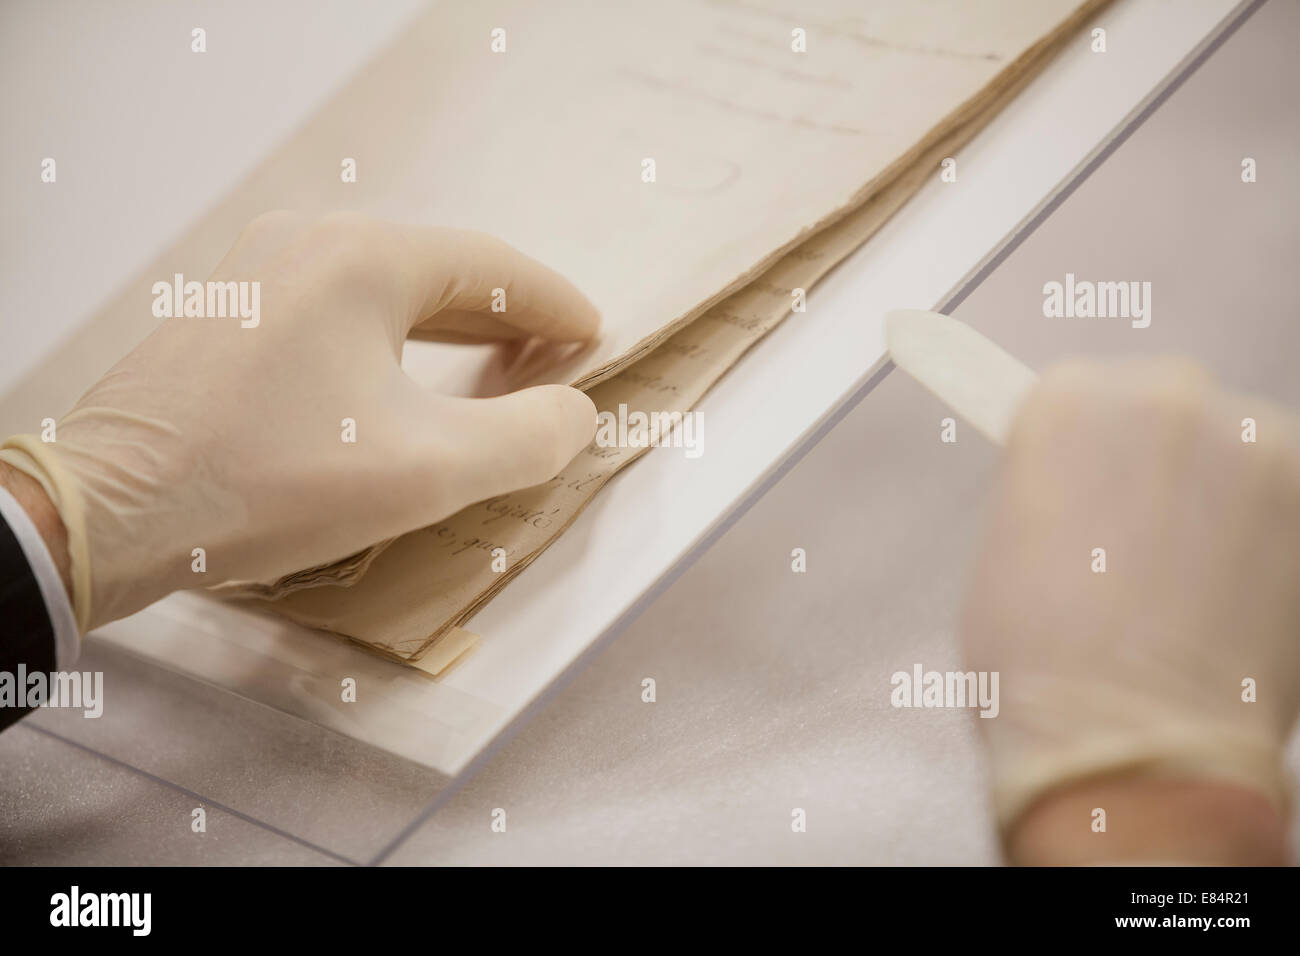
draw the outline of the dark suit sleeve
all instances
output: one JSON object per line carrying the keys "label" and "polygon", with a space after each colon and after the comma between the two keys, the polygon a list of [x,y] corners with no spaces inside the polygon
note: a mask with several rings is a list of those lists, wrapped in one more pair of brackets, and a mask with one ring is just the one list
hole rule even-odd
{"label": "dark suit sleeve", "polygon": [[[17,538],[7,522],[0,516],[0,680],[9,683],[13,695],[21,664],[26,674],[38,672],[49,674],[56,668],[56,645],[53,625],[34,572]],[[4,729],[29,712],[32,708],[14,706],[15,697],[3,693],[4,688],[0,688],[0,729]]]}

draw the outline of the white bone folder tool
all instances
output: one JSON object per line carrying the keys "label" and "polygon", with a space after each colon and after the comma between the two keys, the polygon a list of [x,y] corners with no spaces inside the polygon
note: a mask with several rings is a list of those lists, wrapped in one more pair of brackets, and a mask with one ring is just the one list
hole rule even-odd
{"label": "white bone folder tool", "polygon": [[921,310],[897,310],[886,314],[885,331],[888,350],[895,365],[912,376],[994,444],[1003,446],[1021,402],[1039,377],[1034,371],[965,323],[939,313]]}

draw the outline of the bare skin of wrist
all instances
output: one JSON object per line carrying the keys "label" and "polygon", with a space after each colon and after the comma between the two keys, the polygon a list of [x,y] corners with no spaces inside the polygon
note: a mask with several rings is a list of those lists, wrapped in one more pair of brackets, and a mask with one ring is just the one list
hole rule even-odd
{"label": "bare skin of wrist", "polygon": [[44,541],[71,601],[72,595],[70,564],[66,529],[58,513],[40,483],[4,462],[0,462],[0,486],[10,493],[27,514]]}
{"label": "bare skin of wrist", "polygon": [[[1160,864],[1286,866],[1286,826],[1276,806],[1256,791],[1217,781],[1115,777],[1081,782],[1047,795],[1036,803],[1010,828],[1005,841],[1009,862],[1018,865]],[[1106,832],[1092,832],[1093,808],[1106,810]]]}

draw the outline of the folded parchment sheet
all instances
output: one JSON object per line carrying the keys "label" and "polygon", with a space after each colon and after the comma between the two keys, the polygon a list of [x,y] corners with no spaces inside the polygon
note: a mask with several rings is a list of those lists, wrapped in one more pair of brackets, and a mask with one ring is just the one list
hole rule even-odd
{"label": "folded parchment sheet", "polygon": [[[752,95],[704,99],[704,107],[723,114],[715,121],[751,142],[765,133],[751,127],[779,126],[783,138],[818,143],[820,151],[845,149],[833,136],[855,136],[851,163],[824,155],[768,200],[747,211],[737,223],[747,229],[773,205],[804,205],[802,233],[754,266],[761,273],[693,319],[691,308],[672,318],[596,369],[575,377],[578,384],[599,381],[589,392],[600,410],[686,413],[747,348],[790,313],[794,288],[806,288],[875,232],[955,150],[1004,104],[1096,5],[1057,4],[1057,23],[1035,24],[1041,32],[1020,34],[1016,43],[999,26],[1018,4],[979,5],[985,17],[962,16],[964,32],[921,38],[920,22],[900,15],[888,21],[897,33],[871,34],[854,18],[826,21],[837,53],[818,69],[798,70],[806,61],[772,56],[783,36],[747,36],[730,49],[715,38],[683,49],[682,58],[696,67],[675,67],[671,83],[661,77],[656,87],[693,117],[700,109],[704,74],[716,80],[728,71],[712,61],[744,63],[759,71]],[[563,532],[607,479],[645,449],[640,447],[602,447],[594,442],[550,483],[478,503],[440,523],[332,565],[313,569],[257,589],[277,612],[310,626],[334,631],[401,660],[416,661],[468,619]],[[835,210],[817,206],[798,186],[822,170],[874,178]],[[754,178],[766,181],[781,164],[730,152],[736,177],[702,191],[687,204],[710,209],[756,167]],[[873,134],[881,117],[897,115],[905,104],[914,121],[918,112],[939,124],[918,137],[921,147]],[[802,83],[832,90],[817,97],[819,120],[800,125],[797,111],[781,114],[771,104],[808,103],[789,89]],[[877,111],[862,94],[881,81],[877,70],[887,64],[897,72],[889,89],[900,90],[889,106]],[[774,152],[805,156],[805,143],[783,142]],[[710,223],[709,233],[728,232],[727,241],[750,239]],[[629,324],[613,331],[614,338],[634,335]],[[942,61],[942,82],[934,76],[934,60]],[[666,104],[653,104],[652,115],[662,118]],[[505,550],[505,571],[491,556]],[[625,61],[621,75],[641,75]],[[738,90],[737,77],[720,88]],[[929,4],[927,12],[952,23]],[[768,243],[782,234],[765,231]],[[847,103],[859,103],[856,119]]]}
{"label": "folded parchment sheet", "polygon": [[[600,341],[558,362],[545,353],[521,359],[487,348],[409,342],[402,364],[416,380],[451,393],[481,396],[550,380],[584,387],[603,410],[687,411],[745,350],[790,312],[793,288],[807,288],[867,238],[1063,44],[1106,0],[818,0],[663,0],[652,2],[441,3],[419,19],[187,234],[131,281],[59,358],[102,371],[151,329],[150,290],[159,277],[210,271],[248,220],[271,208],[291,208],[315,215],[348,208],[403,221],[492,232],[567,276],[597,304],[605,322]],[[300,622],[344,635],[388,657],[417,662],[447,632],[467,620],[567,527],[604,482],[642,450],[591,446],[546,485],[477,504],[434,526],[255,589],[269,608]],[[49,376],[24,382],[20,410],[68,407],[91,381],[51,382]],[[356,159],[357,182],[340,181],[342,158]],[[506,550],[506,572],[492,571],[492,550]],[[505,51],[493,52],[493,30],[504,30]]]}

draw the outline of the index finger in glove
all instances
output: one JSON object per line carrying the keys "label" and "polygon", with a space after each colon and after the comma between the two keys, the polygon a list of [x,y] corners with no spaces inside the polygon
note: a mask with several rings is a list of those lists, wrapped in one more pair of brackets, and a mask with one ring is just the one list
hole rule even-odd
{"label": "index finger in glove", "polygon": [[435,335],[445,330],[451,340],[484,340],[530,334],[558,341],[582,341],[594,337],[600,326],[599,310],[571,283],[555,271],[490,235],[473,231],[389,223],[353,214],[328,216],[315,230],[337,253],[325,257],[338,276],[358,276],[366,289],[379,295],[392,306],[391,319],[399,341],[418,326],[420,332]]}

